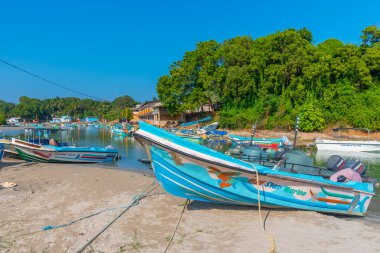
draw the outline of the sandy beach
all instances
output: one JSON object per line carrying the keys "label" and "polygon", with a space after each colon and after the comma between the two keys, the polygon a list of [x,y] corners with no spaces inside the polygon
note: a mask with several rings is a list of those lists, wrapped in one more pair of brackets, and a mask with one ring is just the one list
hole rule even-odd
{"label": "sandy beach", "polygon": [[[119,208],[108,211],[65,227],[42,231],[43,226],[64,224],[104,209],[126,206],[132,202],[134,196],[142,192],[156,180],[151,174],[105,168],[89,165],[74,165],[27,163],[14,160],[4,160],[0,172],[0,182],[8,181],[18,183],[14,188],[0,188],[0,252],[76,252],[124,210]],[[268,233],[274,236],[277,253],[292,252],[378,252],[380,243],[380,223],[367,224],[362,218],[349,219],[311,212],[288,210],[275,210],[263,209],[262,213]],[[180,224],[168,252],[268,252],[273,245],[268,239],[261,228],[257,208],[220,205],[197,202],[191,202],[185,210]],[[184,199],[177,198],[165,193],[158,185],[147,197],[141,200],[138,205],[132,207],[95,240],[84,252],[164,252],[183,209]]]}

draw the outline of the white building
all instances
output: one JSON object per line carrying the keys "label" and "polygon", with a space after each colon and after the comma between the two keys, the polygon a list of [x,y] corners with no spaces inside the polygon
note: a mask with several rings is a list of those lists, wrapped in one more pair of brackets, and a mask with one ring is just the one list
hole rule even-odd
{"label": "white building", "polygon": [[68,123],[72,122],[72,117],[70,116],[64,115],[66,116],[57,117],[53,117],[52,121],[50,122],[53,123]]}
{"label": "white building", "polygon": [[22,122],[20,117],[12,117],[6,120],[7,122],[7,124],[12,125],[18,125]]}

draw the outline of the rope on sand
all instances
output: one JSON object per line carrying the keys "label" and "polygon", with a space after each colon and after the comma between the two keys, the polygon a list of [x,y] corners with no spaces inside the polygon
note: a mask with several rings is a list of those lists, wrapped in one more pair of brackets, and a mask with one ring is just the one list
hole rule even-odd
{"label": "rope on sand", "polygon": [[269,251],[269,253],[275,253],[276,251],[276,245],[275,241],[274,236],[267,232],[265,226],[265,224],[262,217],[261,208],[260,189],[259,179],[259,175],[257,169],[253,164],[243,161],[245,163],[251,166],[255,172],[256,176],[256,182],[258,198],[258,209],[261,225],[262,223],[262,229],[264,233],[268,240],[269,241],[271,242],[271,248]]}
{"label": "rope on sand", "polygon": [[168,250],[177,231],[181,220],[185,211],[185,210],[188,205],[190,201],[188,198],[183,205],[183,209],[182,210],[179,218],[176,225],[175,230],[174,230],[172,235],[163,253],[166,253]]}
{"label": "rope on sand", "polygon": [[[111,211],[119,209],[129,209],[129,208],[139,204],[139,202],[138,201],[148,196],[149,195],[140,194],[138,194],[134,196],[132,203],[126,206],[117,207],[104,209],[86,216],[80,218],[72,221],[68,223],[54,226],[50,225],[44,227],[40,230],[45,231],[60,228],[69,226],[85,219],[91,218],[104,212]],[[157,182],[155,180],[148,188],[144,190],[144,192],[151,187]]]}
{"label": "rope on sand", "polygon": [[140,200],[150,195],[148,194],[153,191],[157,186],[156,181],[155,181],[143,191],[143,193],[135,195],[131,204],[125,207],[125,209],[109,223],[102,229],[91,239],[77,251],[77,253],[81,253],[82,252],[91,244],[105,231],[117,220],[132,207],[138,205]]}

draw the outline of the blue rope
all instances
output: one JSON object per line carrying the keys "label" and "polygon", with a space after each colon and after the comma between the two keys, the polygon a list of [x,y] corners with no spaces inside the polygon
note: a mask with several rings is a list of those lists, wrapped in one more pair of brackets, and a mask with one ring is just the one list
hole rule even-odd
{"label": "blue rope", "polygon": [[139,204],[139,200],[148,196],[149,195],[140,194],[134,195],[132,203],[127,206],[117,207],[104,209],[100,211],[94,213],[80,218],[76,220],[74,220],[68,223],[54,226],[50,225],[44,227],[40,230],[45,231],[55,229],[63,227],[66,227],[85,219],[87,219],[100,214],[104,212],[120,209],[124,209],[128,210],[130,208]]}

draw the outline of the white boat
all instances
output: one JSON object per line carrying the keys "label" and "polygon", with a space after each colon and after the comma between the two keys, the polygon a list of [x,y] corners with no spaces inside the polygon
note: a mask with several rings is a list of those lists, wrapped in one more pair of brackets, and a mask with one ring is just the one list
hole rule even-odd
{"label": "white boat", "polygon": [[369,136],[370,130],[365,128],[336,128],[338,129],[334,129],[334,131],[347,130],[364,130],[368,132],[368,139],[366,140],[340,140],[340,137],[338,140],[324,139],[318,138],[315,140],[315,144],[318,150],[325,150],[340,151],[359,152],[363,152],[380,151],[380,141],[373,141],[369,140]]}

